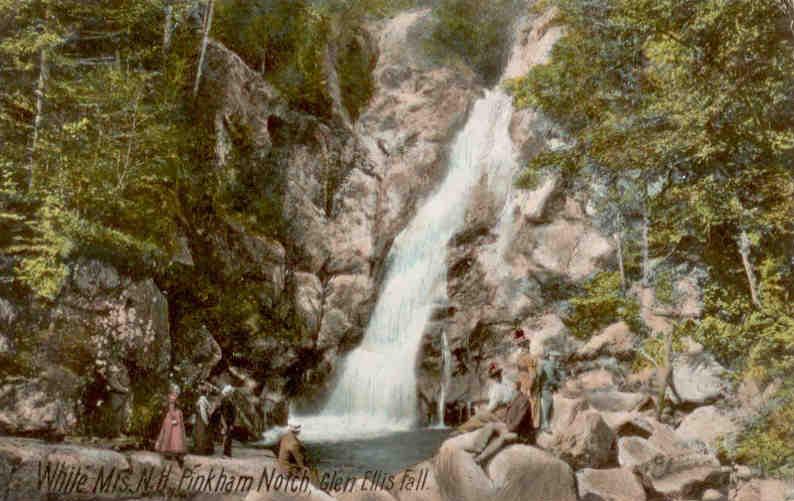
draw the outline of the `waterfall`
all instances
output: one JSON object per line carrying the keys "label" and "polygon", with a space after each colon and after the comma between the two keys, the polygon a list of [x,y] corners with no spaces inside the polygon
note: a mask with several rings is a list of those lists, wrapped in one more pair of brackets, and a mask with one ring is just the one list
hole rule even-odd
{"label": "waterfall", "polygon": [[450,350],[447,337],[446,332],[442,332],[442,371],[440,381],[440,389],[438,403],[438,423],[436,424],[440,427],[445,427],[445,417],[446,395],[451,378],[452,363]]}
{"label": "waterfall", "polygon": [[509,126],[513,111],[511,98],[498,88],[487,92],[474,105],[466,125],[457,135],[452,145],[447,174],[440,186],[425,200],[413,219],[396,238],[387,258],[385,279],[361,344],[342,361],[336,384],[323,409],[315,416],[296,416],[303,425],[303,435],[308,439],[320,440],[356,436],[365,436],[410,429],[419,422],[415,367],[424,329],[434,306],[446,302],[446,265],[447,243],[454,234],[462,228],[472,190],[487,173],[489,183],[495,179],[509,186],[515,161]]}

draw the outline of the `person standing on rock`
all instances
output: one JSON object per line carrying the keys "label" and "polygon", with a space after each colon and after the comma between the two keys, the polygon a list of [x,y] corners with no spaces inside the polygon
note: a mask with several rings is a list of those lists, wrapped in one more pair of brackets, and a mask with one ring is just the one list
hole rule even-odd
{"label": "person standing on rock", "polygon": [[553,394],[558,389],[562,379],[562,371],[559,365],[559,352],[551,350],[541,363],[540,368],[541,390],[541,430],[548,431],[551,425],[551,417],[553,410]]}
{"label": "person standing on rock", "polygon": [[522,439],[530,443],[534,443],[535,431],[539,427],[540,415],[540,394],[537,373],[537,361],[528,354],[522,354],[518,360],[519,377],[517,385],[518,393],[508,407],[504,419],[509,431],[517,433]]}
{"label": "person standing on rock", "polygon": [[168,408],[161,427],[155,446],[155,450],[170,459],[175,459],[181,463],[183,457],[187,452],[186,447],[185,430],[182,412],[176,406],[179,391],[177,388],[173,388],[168,397]]}
{"label": "person standing on rock", "polygon": [[200,395],[196,403],[195,424],[193,431],[194,445],[194,453],[201,455],[212,455],[214,452],[214,446],[210,423],[211,409],[211,405],[208,398],[211,388],[208,384],[204,383],[201,387]]}
{"label": "person standing on rock", "polygon": [[222,421],[222,425],[221,429],[223,437],[223,455],[231,458],[232,442],[232,434],[237,415],[237,411],[232,399],[234,391],[233,386],[225,385],[221,393],[222,397],[219,409]]}

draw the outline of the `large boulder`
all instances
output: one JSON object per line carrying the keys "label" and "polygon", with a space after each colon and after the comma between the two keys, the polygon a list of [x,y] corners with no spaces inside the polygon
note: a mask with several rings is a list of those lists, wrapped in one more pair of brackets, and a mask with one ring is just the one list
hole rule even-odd
{"label": "large boulder", "polygon": [[687,453],[674,456],[658,455],[649,461],[635,467],[635,471],[643,478],[643,483],[654,491],[669,498],[698,497],[708,488],[725,486],[730,476],[730,468],[722,468],[718,460],[713,455],[694,453]]}
{"label": "large boulder", "polygon": [[650,396],[640,393],[631,393],[615,391],[593,391],[586,394],[585,399],[592,408],[600,411],[609,412],[630,412],[639,410],[650,403]]}
{"label": "large boulder", "polygon": [[634,411],[632,412],[602,412],[602,416],[607,423],[615,432],[618,437],[638,436],[644,438],[649,438],[654,432],[656,427],[653,419],[646,416],[639,412]]}
{"label": "large boulder", "polygon": [[794,484],[788,484],[780,480],[770,479],[762,480],[756,479],[751,481],[742,483],[731,492],[730,500],[735,501],[787,501],[794,498]]}
{"label": "large boulder", "polygon": [[714,406],[707,406],[698,408],[684,418],[676,430],[677,434],[684,440],[689,441],[703,441],[713,452],[719,447],[719,443],[721,439],[728,437],[740,431],[740,426],[732,416],[726,411],[721,410]]}
{"label": "large boulder", "polygon": [[615,375],[611,372],[605,369],[592,369],[565,380],[564,387],[565,394],[571,394],[580,395],[586,392],[609,390],[617,386]]}
{"label": "large boulder", "polygon": [[[423,462],[409,469],[399,473],[395,476],[394,487],[391,491],[392,496],[399,501],[441,501],[441,494],[436,477],[435,471],[432,460]],[[426,476],[420,489],[406,488],[409,484],[409,480],[404,480],[404,476],[410,476],[416,478],[418,472],[426,472]]]}
{"label": "large boulder", "polygon": [[606,423],[598,412],[592,410],[588,410],[577,415],[570,426],[553,435],[551,442],[546,446],[576,468],[592,467],[597,468],[607,466],[614,462],[616,454],[615,443],[615,433]]}
{"label": "large boulder", "polygon": [[617,442],[618,450],[618,462],[621,467],[632,467],[652,461],[655,457],[663,455],[663,452],[647,440],[641,437],[633,436],[619,438]]}
{"label": "large boulder", "polygon": [[635,474],[628,468],[605,469],[607,470],[585,469],[576,473],[579,496],[582,500],[593,499],[600,499],[614,501],[646,501],[646,494],[642,484]]}
{"label": "large boulder", "polygon": [[[696,350],[682,354],[673,361],[673,382],[676,392],[682,403],[686,404],[703,405],[715,401],[725,394],[729,386],[726,369],[717,362],[711,354],[701,350]],[[668,389],[669,398],[677,402],[676,396]]]}
{"label": "large boulder", "polygon": [[549,224],[537,227],[534,233],[536,244],[531,255],[533,262],[537,264],[542,272],[547,274],[551,277],[562,277],[577,282],[581,282],[600,269],[613,258],[615,249],[611,241],[592,228],[579,221],[571,221],[560,219]]}
{"label": "large boulder", "polygon": [[503,450],[491,460],[487,468],[487,472],[497,488],[496,495],[490,498],[494,501],[546,501],[550,500],[565,501],[575,501],[576,497],[574,476],[570,467],[558,459],[536,448],[520,445],[513,445]]}
{"label": "large boulder", "polygon": [[577,499],[573,472],[567,464],[548,453],[536,448],[522,445],[508,446],[493,457],[484,471],[474,460],[474,454],[483,448],[482,437],[483,429],[446,440],[434,460],[435,478],[443,501],[502,501],[547,501],[553,499],[559,501],[573,501]]}
{"label": "large boulder", "polygon": [[554,314],[548,314],[534,320],[524,328],[531,340],[530,351],[533,356],[540,355],[550,350],[568,351],[571,342],[568,330],[560,317]]}
{"label": "large boulder", "polygon": [[[65,377],[58,382],[48,381],[44,378],[9,378],[0,387],[0,434],[62,436],[74,429],[77,420],[75,412],[76,402],[69,397],[74,394],[74,382],[70,383]],[[58,396],[58,385],[63,393]]]}

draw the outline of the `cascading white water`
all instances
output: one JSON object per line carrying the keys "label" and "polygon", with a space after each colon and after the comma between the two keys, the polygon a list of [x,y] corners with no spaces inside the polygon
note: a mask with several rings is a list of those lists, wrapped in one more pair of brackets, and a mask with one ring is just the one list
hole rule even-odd
{"label": "cascading white water", "polygon": [[418,418],[415,366],[423,332],[434,304],[443,304],[446,299],[446,245],[454,233],[462,228],[471,192],[485,174],[489,174],[489,181],[507,175],[509,185],[515,161],[509,126],[513,110],[510,96],[497,89],[488,92],[476,102],[466,125],[453,142],[447,176],[440,186],[423,204],[413,219],[395,240],[387,259],[387,272],[381,292],[361,344],[345,358],[334,390],[319,415],[295,417],[303,426],[303,435],[308,440],[323,440],[364,436],[409,429],[417,424]]}
{"label": "cascading white water", "polygon": [[437,425],[440,427],[445,427],[445,421],[446,395],[451,378],[452,366],[451,353],[446,332],[442,332],[442,370],[440,382],[440,388],[438,402],[438,421]]}

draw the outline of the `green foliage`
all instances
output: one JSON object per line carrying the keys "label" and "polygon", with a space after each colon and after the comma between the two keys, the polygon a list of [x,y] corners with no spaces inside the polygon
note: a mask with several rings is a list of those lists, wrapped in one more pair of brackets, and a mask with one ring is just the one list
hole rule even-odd
{"label": "green foliage", "polygon": [[673,281],[673,274],[667,270],[659,273],[655,276],[653,285],[655,293],[655,298],[660,302],[667,305],[673,305],[676,303],[675,288]]}
{"label": "green foliage", "polygon": [[38,212],[33,238],[22,243],[9,248],[10,253],[19,253],[25,255],[19,263],[17,274],[19,280],[43,297],[49,299],[54,299],[59,294],[67,276],[68,272],[65,262],[74,248],[74,244],[69,237],[59,232],[66,215],[63,208],[59,206],[57,201],[50,197],[44,203]]}
{"label": "green foliage", "polygon": [[726,451],[730,460],[740,463],[750,464],[760,468],[767,474],[781,476],[790,478],[794,477],[794,391],[790,387],[779,392],[772,403],[764,412],[761,417],[742,433],[735,448],[730,446]]}
{"label": "green foliage", "polygon": [[[660,333],[645,338],[642,343],[640,350],[635,355],[632,365],[632,369],[637,372],[645,368],[662,367],[666,364],[665,357],[665,346],[666,340],[664,335]],[[682,352],[685,348],[683,340],[689,333],[688,324],[685,322],[673,325],[672,342],[672,352],[673,354]]]}
{"label": "green foliage", "polygon": [[497,81],[505,61],[511,34],[507,27],[517,9],[517,3],[513,0],[440,0],[434,11],[436,22],[432,35],[432,40],[437,48],[444,52],[457,55],[489,83]]}
{"label": "green foliage", "polygon": [[573,310],[566,323],[576,337],[586,339],[596,334],[602,329],[612,323],[622,320],[626,321],[633,329],[638,329],[640,325],[639,318],[639,304],[633,299],[625,296],[621,290],[619,273],[601,272],[584,284],[581,294],[574,296],[570,301]]}
{"label": "green foliage", "polygon": [[220,0],[217,4],[213,35],[240,55],[249,65],[262,73],[264,77],[283,93],[293,106],[320,117],[330,117],[331,101],[328,92],[326,59],[336,66],[344,106],[352,117],[356,118],[362,106],[368,102],[374,90],[371,72],[374,66],[374,57],[366,46],[362,26],[366,17],[371,14],[382,14],[392,10],[391,2],[367,0],[348,2],[334,1],[314,3],[306,1],[285,0],[265,1]]}
{"label": "green foliage", "polygon": [[[166,392],[161,389],[168,387],[167,382],[159,381],[152,381],[151,384],[142,384],[135,387],[138,391],[133,395],[131,412],[129,424],[129,432],[132,436],[141,437],[146,439],[155,440],[163,417],[165,412],[165,404],[167,400]],[[145,388],[145,392],[140,390]],[[153,389],[160,389],[159,391]]]}
{"label": "green foliage", "polygon": [[[618,224],[606,226],[624,234],[624,241],[638,238],[630,222],[650,219],[649,255],[705,264],[708,272],[703,319],[676,325],[675,340],[690,334],[726,365],[765,381],[775,377],[789,379],[794,371],[794,317],[788,292],[793,284],[790,243],[794,233],[790,218],[794,211],[794,55],[788,15],[775,0],[744,2],[665,0],[548,0],[544,5],[557,8],[557,22],[564,25],[566,35],[554,46],[549,64],[533,67],[527,75],[508,84],[518,107],[536,106],[566,129],[566,144],[535,157],[528,166],[528,180],[543,169],[559,169],[567,179],[592,171],[605,172],[613,187],[625,183],[630,189],[611,189],[601,207]],[[738,449],[741,459],[773,470],[791,463],[791,400],[783,404],[745,436]],[[760,264],[761,306],[751,304],[747,274]],[[664,344],[662,338],[648,338],[643,350],[658,363]],[[664,303],[673,300],[672,288],[663,275],[657,277],[656,294]],[[615,302],[608,293],[595,312],[613,309]],[[747,235],[751,244],[743,259],[740,250],[741,235]],[[638,356],[635,367],[649,363]]]}

